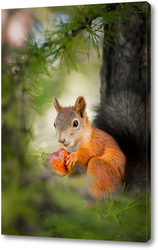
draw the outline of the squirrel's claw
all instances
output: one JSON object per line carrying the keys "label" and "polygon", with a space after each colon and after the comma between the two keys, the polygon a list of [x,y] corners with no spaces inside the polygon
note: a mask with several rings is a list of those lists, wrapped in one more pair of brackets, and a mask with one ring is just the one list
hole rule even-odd
{"label": "squirrel's claw", "polygon": [[76,155],[77,154],[73,153],[69,155],[68,154],[66,161],[66,165],[69,173],[71,170],[74,166],[76,162]]}

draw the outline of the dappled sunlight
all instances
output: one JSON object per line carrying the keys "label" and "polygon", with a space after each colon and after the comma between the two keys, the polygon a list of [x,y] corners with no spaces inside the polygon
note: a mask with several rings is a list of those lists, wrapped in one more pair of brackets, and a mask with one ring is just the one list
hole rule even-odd
{"label": "dappled sunlight", "polygon": [[26,41],[33,25],[34,21],[29,9],[24,9],[16,11],[15,14],[9,15],[8,10],[2,10],[2,43],[6,43],[10,45],[11,46],[19,47],[23,45]]}

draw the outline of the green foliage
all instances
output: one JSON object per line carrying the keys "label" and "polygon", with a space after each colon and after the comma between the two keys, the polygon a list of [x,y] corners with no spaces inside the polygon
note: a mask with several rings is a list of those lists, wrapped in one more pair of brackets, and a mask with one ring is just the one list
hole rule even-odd
{"label": "green foliage", "polygon": [[[72,8],[68,21],[64,22],[60,20],[54,32],[46,32],[44,42],[40,44],[31,39],[21,48],[2,47],[3,58],[2,73],[2,234],[76,238],[109,240],[146,241],[149,237],[150,229],[146,230],[145,223],[146,219],[145,214],[146,202],[150,205],[149,199],[143,196],[142,200],[133,199],[128,201],[124,199],[120,200],[114,199],[106,200],[100,203],[94,201],[89,203],[86,196],[82,197],[77,191],[77,186],[75,190],[62,180],[50,175],[44,170],[39,156],[39,152],[30,149],[30,141],[33,135],[32,129],[33,119],[36,113],[43,114],[52,102],[52,97],[56,95],[58,96],[62,93],[64,86],[65,68],[72,69],[77,69],[76,63],[81,52],[88,55],[91,44],[100,57],[100,46],[106,45],[106,43],[112,42],[116,34],[116,26],[118,22],[131,21],[134,16],[147,10],[140,8],[138,4],[120,4],[112,5],[95,5],[83,6]],[[58,61],[61,66],[60,72],[58,68]],[[104,28],[108,23],[108,29]],[[150,207],[147,211],[150,215]],[[85,199],[85,205],[82,204]]]}
{"label": "green foliage", "polygon": [[150,9],[145,5],[144,9],[140,3],[130,3],[120,4],[113,4],[105,5],[107,4],[81,6],[73,7],[70,13],[69,19],[65,23],[61,18],[56,26],[56,30],[53,32],[46,32],[45,37],[45,41],[41,48],[47,48],[47,50],[51,49],[51,53],[48,52],[48,57],[51,56],[51,60],[53,64],[57,59],[61,59],[61,62],[67,66],[68,70],[73,69],[77,69],[76,60],[78,52],[83,53],[89,55],[89,49],[92,44],[99,58],[100,57],[99,46],[105,46],[110,43],[113,44],[113,40],[117,40],[117,35],[118,23],[122,26],[118,29],[122,29],[123,23],[129,21],[134,21],[138,20],[140,13],[145,13],[150,14]]}
{"label": "green foliage", "polygon": [[150,237],[150,224],[147,224],[150,216],[150,201],[149,197],[145,197],[134,199],[127,197],[129,199],[112,197],[104,202],[88,202],[88,199],[84,205],[83,202],[83,197],[69,187],[64,185],[63,182],[54,178],[39,178],[39,176],[33,176],[33,179],[28,183],[21,187],[19,191],[15,188],[10,191],[9,196],[4,193],[3,200],[3,221],[2,234],[24,235],[28,235],[46,237],[54,237],[82,239],[129,241],[139,241],[146,242]]}

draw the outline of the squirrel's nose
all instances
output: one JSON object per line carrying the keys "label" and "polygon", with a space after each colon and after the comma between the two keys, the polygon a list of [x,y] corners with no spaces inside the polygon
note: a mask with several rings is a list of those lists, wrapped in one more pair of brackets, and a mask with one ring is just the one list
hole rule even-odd
{"label": "squirrel's nose", "polygon": [[65,141],[65,139],[59,139],[59,142],[63,144]]}

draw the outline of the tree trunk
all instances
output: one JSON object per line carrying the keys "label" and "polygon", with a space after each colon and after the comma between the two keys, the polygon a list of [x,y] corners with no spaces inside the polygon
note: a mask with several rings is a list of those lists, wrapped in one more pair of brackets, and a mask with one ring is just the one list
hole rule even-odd
{"label": "tree trunk", "polygon": [[[99,128],[112,135],[118,143],[127,157],[127,163],[125,177],[125,182],[130,183],[138,183],[143,184],[150,183],[150,70],[150,16],[144,12],[143,12],[137,16],[135,14],[132,19],[135,21],[124,21],[123,26],[117,23],[117,35],[116,40],[113,40],[113,44],[103,48],[103,63],[100,75],[101,77],[101,98],[96,119],[95,119],[94,124]],[[142,8],[148,8],[150,4],[146,3],[142,3]],[[105,29],[110,28],[106,24]]]}
{"label": "tree trunk", "polygon": [[[117,92],[121,90],[130,90],[135,92],[141,95],[145,103],[147,100],[148,94],[150,91],[150,22],[149,17],[146,13],[142,13],[137,16],[139,17],[133,16],[134,21],[127,21],[123,23],[123,26],[120,24],[117,25],[117,35],[115,43],[103,49],[103,63],[101,71],[101,97],[105,98],[112,93]],[[142,8],[148,8],[149,4],[147,2],[142,4]],[[105,29],[109,28],[106,24]]]}

